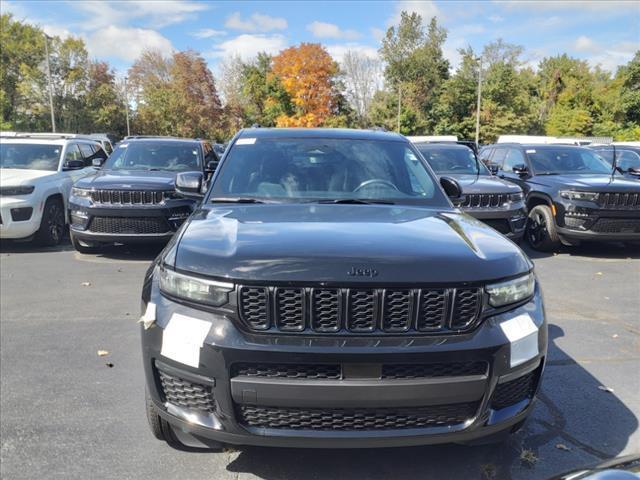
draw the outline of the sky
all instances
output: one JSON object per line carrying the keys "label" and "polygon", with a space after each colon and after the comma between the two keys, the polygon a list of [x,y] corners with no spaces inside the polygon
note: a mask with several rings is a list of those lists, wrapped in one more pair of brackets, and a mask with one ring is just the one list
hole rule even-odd
{"label": "sky", "polygon": [[486,44],[499,38],[523,46],[525,62],[534,68],[543,57],[566,53],[613,72],[617,67],[628,62],[640,47],[640,1],[405,1],[205,1],[186,0],[74,1],[0,0],[0,11],[13,13],[16,18],[40,25],[50,35],[83,37],[92,58],[107,61],[123,75],[144,49],[151,48],[165,51],[193,49],[204,55],[215,75],[219,61],[234,54],[248,60],[261,51],[274,54],[286,47],[304,42],[321,42],[338,62],[349,49],[375,57],[385,30],[397,22],[402,10],[418,12],[426,21],[435,16],[448,32],[444,53],[454,70],[459,62],[458,49],[470,45],[478,52]]}

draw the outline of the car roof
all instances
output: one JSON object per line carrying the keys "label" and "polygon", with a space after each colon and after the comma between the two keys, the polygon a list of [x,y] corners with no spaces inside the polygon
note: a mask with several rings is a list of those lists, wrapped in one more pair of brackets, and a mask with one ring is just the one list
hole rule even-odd
{"label": "car roof", "polygon": [[578,149],[589,150],[589,148],[583,146],[564,144],[541,144],[509,143],[502,143],[496,144],[488,145],[482,148],[510,147],[517,147],[525,149],[542,150],[572,149]]}
{"label": "car roof", "polygon": [[79,143],[77,142],[95,144],[99,144],[99,140],[93,140],[85,138],[23,138],[2,137],[0,143],[23,144],[57,145],[62,146],[70,142]]}
{"label": "car roof", "polygon": [[323,138],[346,139],[377,140],[405,142],[410,143],[405,137],[397,133],[375,130],[342,129],[338,128],[250,128],[239,131],[239,138]]}
{"label": "car roof", "polygon": [[200,144],[206,140],[189,138],[169,137],[155,137],[151,136],[147,137],[142,136],[140,137],[132,137],[123,139],[120,143],[173,143],[187,143]]}
{"label": "car roof", "polygon": [[429,149],[440,149],[445,148],[450,149],[463,150],[467,151],[471,150],[469,146],[452,142],[418,142],[413,144],[420,149],[426,147]]}

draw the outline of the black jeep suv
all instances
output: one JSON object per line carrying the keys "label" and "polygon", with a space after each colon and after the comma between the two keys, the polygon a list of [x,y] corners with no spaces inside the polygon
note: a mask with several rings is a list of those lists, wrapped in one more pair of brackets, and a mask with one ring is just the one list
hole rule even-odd
{"label": "black jeep suv", "polygon": [[100,168],[97,174],[81,179],[74,184],[69,201],[71,223],[70,230],[72,243],[78,251],[86,253],[93,251],[105,243],[126,243],[160,241],[167,241],[192,212],[196,201],[179,195],[175,190],[175,178],[178,173],[187,171],[211,174],[217,164],[217,157],[209,143],[199,140],[164,137],[130,137],[121,142],[104,164],[96,163]]}
{"label": "black jeep suv", "polygon": [[529,214],[525,236],[534,248],[543,251],[553,251],[562,244],[575,245],[582,241],[599,240],[608,240],[634,243],[640,241],[640,183],[613,174],[613,169],[608,163],[590,149],[576,146],[503,144],[484,147],[479,158],[497,172],[498,176],[519,185],[524,191]]}
{"label": "black jeep suv", "polygon": [[513,240],[518,241],[523,237],[527,217],[527,213],[521,188],[511,183],[493,176],[483,163],[479,162],[473,151],[468,147],[462,145],[431,143],[415,143],[416,147],[437,175],[453,177],[462,187],[463,199],[456,204],[468,214],[480,220]]}
{"label": "black jeep suv", "polygon": [[[518,429],[529,414],[542,374],[547,348],[547,328],[540,290],[527,256],[514,244],[489,227],[453,207],[442,189],[457,198],[461,191],[455,180],[444,177],[439,181],[412,144],[400,135],[376,131],[256,128],[241,131],[231,143],[204,199],[148,270],[143,287],[142,348],[147,390],[147,414],[154,436],[174,444],[217,447],[222,443],[302,447],[382,447],[495,439]],[[203,175],[186,173],[178,175],[177,188],[187,194],[199,195]]]}

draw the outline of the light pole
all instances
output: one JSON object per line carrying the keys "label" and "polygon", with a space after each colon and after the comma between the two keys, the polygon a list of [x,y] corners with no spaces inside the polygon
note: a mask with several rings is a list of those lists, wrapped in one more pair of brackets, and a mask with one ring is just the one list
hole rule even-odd
{"label": "light pole", "polygon": [[475,138],[476,145],[479,145],[480,116],[481,100],[481,95],[482,73],[482,57],[479,57],[478,83],[477,100],[476,125]]}
{"label": "light pole", "polygon": [[50,37],[44,33],[45,41],[45,52],[47,73],[48,85],[49,99],[51,120],[52,128],[52,132],[55,133],[56,131],[56,127],[54,110],[53,99],[53,90],[51,78],[50,65],[48,46],[48,40]]}
{"label": "light pole", "polygon": [[398,103],[397,122],[397,133],[400,133],[400,126],[401,106],[401,83],[398,83]]}
{"label": "light pole", "polygon": [[125,100],[126,116],[127,136],[130,136],[130,131],[129,110],[128,96],[127,83],[127,78],[125,75],[124,80],[124,88]]}

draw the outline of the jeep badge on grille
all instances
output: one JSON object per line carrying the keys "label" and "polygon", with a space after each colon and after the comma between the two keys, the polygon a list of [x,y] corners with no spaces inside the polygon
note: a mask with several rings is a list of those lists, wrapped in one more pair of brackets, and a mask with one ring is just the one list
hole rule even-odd
{"label": "jeep badge on grille", "polygon": [[347,275],[352,276],[358,276],[375,277],[380,273],[376,270],[371,268],[360,268],[352,267],[350,271],[347,272]]}

